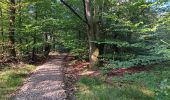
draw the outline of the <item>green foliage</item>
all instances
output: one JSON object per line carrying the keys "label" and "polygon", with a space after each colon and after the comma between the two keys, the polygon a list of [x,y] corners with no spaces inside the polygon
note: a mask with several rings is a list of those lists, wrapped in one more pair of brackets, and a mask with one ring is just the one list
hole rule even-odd
{"label": "green foliage", "polygon": [[[100,56],[101,60],[107,63],[104,64],[113,64],[112,67],[127,67],[141,65],[145,65],[150,64],[157,63],[163,58],[168,57],[164,60],[167,60],[169,56],[169,51],[167,48],[169,41],[170,36],[169,33],[169,14],[169,9],[163,7],[168,1],[159,0],[155,2],[151,1],[141,0],[122,1],[112,0],[99,0],[91,1],[91,14],[95,23],[93,24],[97,26],[95,35],[94,40],[90,41],[87,32],[87,25],[70,11],[69,9],[56,0],[39,0],[41,1],[33,0],[24,0],[16,1],[15,7],[16,11],[15,18],[15,43],[14,47],[19,55],[21,54],[23,55],[27,54],[31,55],[36,50],[35,54],[43,54],[47,45],[49,45],[52,50],[58,50],[62,47],[68,49],[65,51],[68,51],[82,59],[88,59],[89,50],[89,42],[94,42],[98,47],[103,46],[99,51],[103,52]],[[0,44],[5,45],[9,41],[8,37],[9,23],[9,13],[5,10],[10,8],[11,4],[10,6],[5,0],[0,1],[0,9],[2,14],[0,16],[0,28],[4,33],[2,37],[0,37]],[[73,8],[82,19],[86,20],[84,16],[84,7],[82,1],[70,0],[65,1]],[[8,48],[3,48],[3,53]],[[159,40],[168,42],[164,43]]]}
{"label": "green foliage", "polygon": [[161,87],[154,92],[156,92],[157,100],[168,100],[170,96],[169,88],[168,88],[170,84],[170,80],[169,82],[168,79],[164,79],[163,82],[162,80],[159,87]]}
{"label": "green foliage", "polygon": [[140,66],[143,65],[143,66],[155,64],[157,62],[161,62],[165,60],[164,58],[153,56],[139,56],[137,57],[135,58],[137,59],[131,59],[127,61],[110,61],[110,64],[114,65],[111,67],[114,68],[124,68],[136,66]]}
{"label": "green foliage", "polygon": [[[61,37],[59,41],[59,43],[60,43],[66,48],[70,50],[70,53],[76,56],[80,59],[87,59],[88,57],[88,48],[87,41],[81,38],[82,37],[77,34],[82,34],[76,31],[73,31],[69,30],[68,33],[67,31],[65,35],[62,31],[59,35]],[[77,37],[76,39],[74,38]]]}
{"label": "green foliage", "polygon": [[94,85],[101,85],[103,82],[97,78],[91,78],[85,77],[81,77],[80,82],[79,80],[80,83],[88,86],[91,87]]}
{"label": "green foliage", "polygon": [[169,90],[170,82],[169,78],[170,74],[170,66],[169,68],[170,63],[169,62],[163,63],[150,66],[152,68],[148,71],[142,72],[140,73],[126,74],[122,77],[116,77],[115,75],[109,83],[102,81],[101,77],[97,78],[82,77],[79,82],[78,85],[78,91],[76,94],[77,99],[80,100],[96,100],[94,99],[101,100],[146,100],[169,100],[170,94],[170,88]]}
{"label": "green foliage", "polygon": [[[141,0],[137,1],[127,1],[116,3],[111,1],[112,3],[110,4],[114,5],[114,9],[109,9],[106,11],[104,11],[103,18],[104,19],[102,28],[104,29],[100,30],[104,33],[105,38],[102,37],[102,38],[96,41],[91,41],[99,45],[104,44],[105,46],[104,54],[101,57],[103,62],[105,62],[105,67],[108,67],[103,69],[112,68],[119,68],[123,67],[124,68],[134,66],[148,65],[161,62],[165,60],[169,60],[169,51],[167,48],[166,44],[162,44],[160,40],[161,35],[164,40],[166,36],[163,37],[163,35],[158,33],[160,31],[159,27],[162,27],[157,19],[161,19],[166,17],[159,17],[155,16],[160,14],[156,11],[156,6],[159,2],[147,2],[144,0]],[[162,30],[164,33],[166,32]],[[167,26],[163,26],[166,27],[167,29]]]}
{"label": "green foliage", "polygon": [[121,77],[114,77],[113,80],[115,82],[126,83],[124,84],[129,83],[132,85],[136,85],[136,84],[146,87],[153,92],[154,92],[155,98],[155,100],[168,100],[168,99],[170,96],[169,85],[170,87],[170,81],[168,77],[169,77],[170,73],[169,62],[166,63],[158,64],[150,66],[152,67],[149,71],[145,72],[130,74],[132,75],[127,74],[123,77],[119,78]]}

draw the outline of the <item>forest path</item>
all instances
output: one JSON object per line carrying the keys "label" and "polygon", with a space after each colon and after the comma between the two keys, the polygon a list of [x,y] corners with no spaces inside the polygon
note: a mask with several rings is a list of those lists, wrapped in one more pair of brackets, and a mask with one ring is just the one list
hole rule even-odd
{"label": "forest path", "polygon": [[49,61],[42,65],[37,67],[36,71],[30,76],[28,80],[21,89],[17,92],[15,96],[11,97],[11,100],[66,100],[67,97],[66,92],[64,89],[64,76],[62,70],[63,72],[63,67],[64,59],[65,55],[60,55],[62,56],[57,56],[56,58]]}

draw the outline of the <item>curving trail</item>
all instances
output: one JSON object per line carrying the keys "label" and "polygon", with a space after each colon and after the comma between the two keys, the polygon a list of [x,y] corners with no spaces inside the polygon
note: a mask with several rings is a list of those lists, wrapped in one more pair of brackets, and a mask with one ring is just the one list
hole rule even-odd
{"label": "curving trail", "polygon": [[59,56],[52,60],[42,65],[37,67],[36,71],[32,74],[28,80],[21,89],[17,92],[15,96],[11,97],[11,100],[66,100],[67,97],[66,92],[64,89],[64,76],[62,70],[63,72],[63,60],[65,56],[63,55],[64,56]]}

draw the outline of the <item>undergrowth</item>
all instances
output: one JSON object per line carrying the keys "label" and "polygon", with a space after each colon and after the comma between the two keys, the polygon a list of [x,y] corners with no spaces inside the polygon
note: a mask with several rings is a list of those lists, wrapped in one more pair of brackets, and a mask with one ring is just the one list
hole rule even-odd
{"label": "undergrowth", "polygon": [[170,71],[170,66],[169,68],[170,63],[165,63],[161,64],[153,66],[151,70],[146,72],[137,73],[131,74],[125,74],[125,76],[121,77],[112,77],[112,84],[109,84],[101,80],[100,77],[96,78],[84,77],[81,78],[77,84],[78,84],[78,90],[76,94],[77,100],[169,100],[170,96]]}

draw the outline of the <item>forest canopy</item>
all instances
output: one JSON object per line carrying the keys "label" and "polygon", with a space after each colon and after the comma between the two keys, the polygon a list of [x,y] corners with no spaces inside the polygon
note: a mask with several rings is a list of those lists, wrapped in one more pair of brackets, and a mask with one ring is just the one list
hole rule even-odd
{"label": "forest canopy", "polygon": [[91,66],[94,66],[100,63],[102,67],[104,63],[105,64],[109,64],[113,67],[125,67],[143,65],[151,64],[156,63],[161,61],[165,61],[169,59],[169,28],[170,16],[169,8],[170,4],[168,0],[107,0],[82,0],[78,1],[74,0],[8,0],[0,0],[0,29],[1,35],[0,39],[1,53],[1,58],[16,57],[29,56],[33,62],[36,58],[36,55],[41,55],[48,56],[50,51],[68,51],[73,54],[77,56],[81,59],[87,59],[91,62]]}

